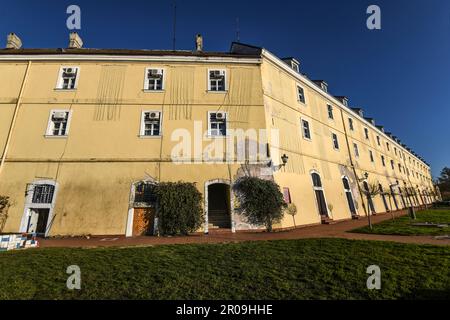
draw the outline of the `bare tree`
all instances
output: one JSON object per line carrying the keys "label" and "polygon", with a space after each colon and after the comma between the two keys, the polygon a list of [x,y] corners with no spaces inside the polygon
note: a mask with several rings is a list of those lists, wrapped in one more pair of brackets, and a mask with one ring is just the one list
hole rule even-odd
{"label": "bare tree", "polygon": [[369,210],[368,211],[368,219],[369,227],[372,231],[373,228],[371,220],[371,207],[370,203],[374,204],[373,203],[373,198],[381,193],[378,183],[370,182],[371,183],[367,183],[367,188],[362,188],[362,191],[367,198]]}

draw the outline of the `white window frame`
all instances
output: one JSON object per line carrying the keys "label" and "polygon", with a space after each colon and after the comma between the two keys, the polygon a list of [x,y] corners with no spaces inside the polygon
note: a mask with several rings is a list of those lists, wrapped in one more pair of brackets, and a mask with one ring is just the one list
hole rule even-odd
{"label": "white window frame", "polygon": [[[163,114],[161,110],[143,110],[141,113],[141,119],[139,137],[142,138],[147,138],[149,139],[154,138],[158,138],[162,137],[162,132],[163,128],[162,123],[163,125]],[[153,113],[151,112],[156,112],[160,114],[159,123],[159,127],[160,127],[159,131],[159,135],[145,135],[145,114],[148,113]]]}
{"label": "white window frame", "polygon": [[[212,68],[207,70],[207,84],[208,92],[215,93],[223,93],[228,91],[228,86],[227,82],[228,78],[228,73],[226,69]],[[211,82],[210,73],[213,71],[223,71],[225,75],[224,76],[224,90],[212,90],[211,87]]]}
{"label": "white window frame", "polygon": [[[312,141],[312,132],[311,128],[310,121],[304,118],[301,118],[300,120],[302,136],[303,138],[304,139],[308,141]],[[309,137],[306,137],[305,134],[304,125],[304,123],[305,121],[308,125]]]}
{"label": "white window frame", "polygon": [[366,126],[364,129],[364,136],[366,140],[369,140],[370,139],[370,135],[369,130]]}
{"label": "white window frame", "polygon": [[[67,138],[69,134],[71,120],[73,111],[68,109],[52,109],[49,114],[46,131],[45,133],[45,137],[50,138]],[[52,118],[53,114],[59,112],[64,112],[68,113],[67,122],[65,133],[64,135],[54,135],[53,132],[53,127],[52,129],[53,123]]]}
{"label": "white window frame", "polygon": [[[207,118],[208,130],[208,137],[213,138],[220,138],[227,137],[229,134],[229,121],[228,112],[220,111],[208,111],[207,115],[208,119]],[[211,114],[216,114],[218,113],[224,113],[225,115],[225,122],[226,130],[225,135],[212,135],[211,124]]]}
{"label": "white window frame", "polygon": [[[334,108],[331,104],[327,104],[327,112],[328,120],[334,121]],[[330,111],[331,113],[331,118],[330,115]]]}
{"label": "white window frame", "polygon": [[355,158],[359,158],[360,157],[359,148],[358,144],[357,143],[353,143],[353,149],[355,157]]}
{"label": "white window frame", "polygon": [[[61,66],[59,71],[56,86],[56,90],[71,91],[77,90],[80,77],[80,70],[81,70],[79,66]],[[62,76],[63,74],[63,70],[68,68],[72,68],[77,70],[76,75],[74,86],[74,88],[66,88],[68,89],[63,88],[63,80]]]}
{"label": "white window frame", "polygon": [[348,121],[349,125],[349,129],[350,131],[354,131],[354,123],[353,118],[350,118],[349,116]]}
{"label": "white window frame", "polygon": [[[304,87],[300,86],[302,85],[296,84],[296,92],[297,100],[298,102],[303,104],[306,105],[306,93]],[[301,101],[299,91],[299,89],[302,89],[303,95],[303,100],[305,101]]]}
{"label": "white window frame", "polygon": [[[334,150],[339,151],[340,149],[339,141],[338,136],[336,133],[332,132],[331,133],[332,142],[333,148]],[[336,139],[336,140],[334,139],[335,137]],[[337,143],[337,148],[336,146]]]}
{"label": "white window frame", "polygon": [[[147,67],[146,69],[145,67],[144,84],[144,92],[162,92],[165,90],[166,70],[163,68],[151,67]],[[149,89],[149,81],[148,74],[149,70],[158,70],[162,71],[162,89]]]}

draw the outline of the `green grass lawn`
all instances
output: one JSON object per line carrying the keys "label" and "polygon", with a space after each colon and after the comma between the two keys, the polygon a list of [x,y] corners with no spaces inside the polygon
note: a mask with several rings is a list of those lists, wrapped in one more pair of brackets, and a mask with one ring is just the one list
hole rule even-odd
{"label": "green grass lawn", "polygon": [[386,220],[373,226],[373,230],[370,230],[368,226],[350,231],[350,232],[361,233],[383,234],[386,235],[435,235],[433,236],[442,235],[446,235],[450,234],[450,227],[442,228],[431,227],[413,226],[412,223],[423,223],[425,222],[450,225],[450,209],[436,209],[432,210],[425,210],[416,213],[417,220],[412,220],[409,216],[405,216],[391,220]]}
{"label": "green grass lawn", "polygon": [[[0,299],[391,299],[450,298],[450,247],[399,244],[390,242],[358,241],[339,239],[309,239],[299,240],[198,245],[178,245],[134,248],[78,249],[38,249],[0,254]],[[70,265],[77,265],[81,268],[82,288],[79,292],[66,289],[66,268]],[[366,270],[369,265],[377,265],[381,268],[382,290],[369,291],[366,286],[367,277]]]}

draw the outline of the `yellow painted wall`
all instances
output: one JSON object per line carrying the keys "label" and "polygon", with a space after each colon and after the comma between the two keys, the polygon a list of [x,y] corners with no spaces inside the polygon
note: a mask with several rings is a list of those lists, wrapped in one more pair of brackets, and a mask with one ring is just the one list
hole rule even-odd
{"label": "yellow painted wall", "polygon": [[[59,183],[54,212],[56,216],[49,235],[110,234],[125,234],[131,184],[150,176],[160,181],[194,181],[203,194],[205,182],[216,179],[231,180],[236,178],[240,164],[176,164],[171,162],[171,151],[178,142],[171,141],[172,132],[182,127],[193,133],[195,121],[201,121],[206,131],[208,111],[228,111],[229,128],[256,129],[274,128],[280,131],[280,155],[286,153],[289,157],[288,165],[275,173],[275,181],[282,187],[289,187],[292,199],[298,209],[296,225],[320,223],[310,175],[312,169],[320,173],[327,202],[333,205],[331,216],[334,220],[349,219],[350,215],[341,179],[343,175],[349,177],[359,214],[364,215],[356,181],[352,171],[345,136],[346,128],[352,154],[354,141],[359,144],[360,158],[354,159],[358,178],[366,171],[370,174],[369,181],[378,181],[386,189],[397,180],[419,186],[421,190],[432,187],[431,182],[398,172],[398,163],[406,163],[393,153],[395,143],[390,141],[391,151],[386,150],[384,137],[381,148],[376,143],[376,130],[370,127],[371,137],[367,142],[363,135],[363,127],[368,125],[352,112],[340,107],[337,103],[314,90],[310,83],[293,75],[268,59],[263,59],[263,63],[243,64],[234,62],[213,63],[201,59],[197,62],[169,62],[162,63],[109,61],[33,61],[29,73],[5,165],[0,174],[0,194],[11,196],[12,204],[4,232],[17,232],[22,218],[27,184],[44,179],[53,179]],[[0,147],[3,153],[7,135],[26,69],[26,63],[0,61]],[[49,116],[52,109],[70,110],[72,114],[68,138],[45,137]],[[163,112],[162,137],[139,138],[141,114],[145,109]],[[66,91],[55,89],[60,66],[76,66],[80,68],[78,89]],[[150,93],[143,90],[145,67],[163,68],[165,72],[165,91]],[[212,93],[207,91],[207,71],[215,68],[227,70],[227,93]],[[300,122],[301,117],[310,121],[312,141],[303,140]],[[409,165],[409,153],[406,166],[430,179],[429,168]],[[297,102],[296,84],[305,88],[306,104]],[[292,227],[294,223],[291,216],[286,216],[278,227]],[[340,150],[332,149],[331,132],[338,135]],[[327,102],[334,106],[334,121],[327,118]],[[377,197],[374,201],[376,211],[383,212],[384,203]],[[349,133],[347,119],[350,115],[354,119],[355,131]],[[375,163],[369,162],[368,149],[374,150]],[[381,166],[381,153],[386,156],[386,167]],[[395,159],[395,170],[390,169],[390,159]],[[271,154],[275,155],[276,146],[272,143]],[[203,142],[203,147],[216,140]],[[273,158],[274,163],[279,164],[280,160]]]}

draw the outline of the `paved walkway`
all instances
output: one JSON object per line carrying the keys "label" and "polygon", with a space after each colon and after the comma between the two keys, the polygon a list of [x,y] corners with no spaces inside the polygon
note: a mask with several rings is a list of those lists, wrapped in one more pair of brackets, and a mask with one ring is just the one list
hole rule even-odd
{"label": "paved walkway", "polygon": [[[128,238],[121,236],[93,237],[89,239],[83,238],[49,239],[40,239],[40,246],[45,248],[52,247],[81,247],[85,248],[100,247],[109,247],[146,246],[169,244],[208,243],[219,243],[268,240],[304,239],[313,238],[341,238],[359,240],[367,240],[390,241],[405,243],[440,245],[450,245],[450,240],[438,240],[431,236],[405,236],[383,235],[361,234],[349,233],[346,231],[367,225],[367,218],[362,218],[359,220],[351,220],[339,222],[331,225],[318,225],[300,228],[287,231],[281,231],[272,233],[262,232],[240,232],[236,233],[226,232],[213,232],[208,235],[198,234],[180,237],[140,237]],[[382,214],[371,217],[374,224],[391,218],[391,214]],[[405,212],[396,212],[396,217],[407,214]]]}

